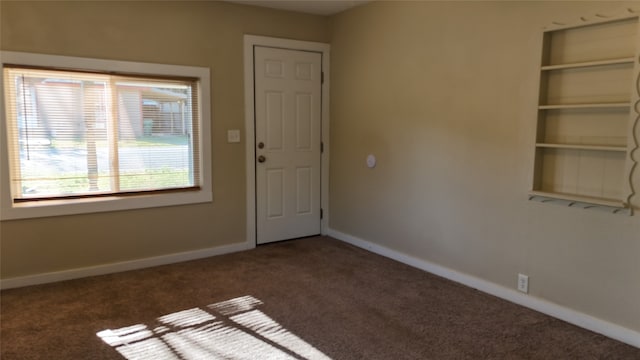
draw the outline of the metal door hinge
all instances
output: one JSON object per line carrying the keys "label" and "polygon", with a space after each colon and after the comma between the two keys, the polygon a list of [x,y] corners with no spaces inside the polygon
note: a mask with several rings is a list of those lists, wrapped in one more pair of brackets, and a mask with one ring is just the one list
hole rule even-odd
{"label": "metal door hinge", "polygon": [[324,143],[322,142],[321,141],[320,148],[321,153],[325,152],[324,151]]}
{"label": "metal door hinge", "polygon": [[320,212],[320,219],[323,219],[323,210],[321,207]]}
{"label": "metal door hinge", "polygon": [[321,72],[321,84],[324,84],[324,72]]}

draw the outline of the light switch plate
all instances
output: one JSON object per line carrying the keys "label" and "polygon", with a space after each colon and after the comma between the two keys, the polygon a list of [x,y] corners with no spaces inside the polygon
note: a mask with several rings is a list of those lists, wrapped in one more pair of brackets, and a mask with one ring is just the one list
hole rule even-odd
{"label": "light switch plate", "polygon": [[240,141],[240,130],[237,129],[227,130],[227,137],[228,143],[239,143]]}

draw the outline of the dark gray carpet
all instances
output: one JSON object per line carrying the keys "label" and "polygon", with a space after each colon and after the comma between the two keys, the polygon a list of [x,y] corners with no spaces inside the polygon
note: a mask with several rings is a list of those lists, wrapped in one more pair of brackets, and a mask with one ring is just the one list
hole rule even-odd
{"label": "dark gray carpet", "polygon": [[316,237],[261,246],[254,250],[161,267],[4,291],[1,295],[0,357],[4,360],[17,359],[309,359],[315,358],[348,359],[640,359],[640,350],[541,314],[326,237]]}

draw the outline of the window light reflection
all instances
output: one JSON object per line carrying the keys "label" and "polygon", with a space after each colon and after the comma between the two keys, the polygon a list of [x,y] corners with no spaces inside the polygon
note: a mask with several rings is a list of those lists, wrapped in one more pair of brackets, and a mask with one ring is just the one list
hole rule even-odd
{"label": "window light reflection", "polygon": [[314,359],[332,360],[314,347],[289,331],[255,307],[264,304],[253,296],[245,296],[209,305],[205,308],[196,308],[180,311],[157,318],[158,323],[151,326],[140,324],[113,330],[109,329],[96,333],[100,338],[128,360],[167,359],[187,360],[198,359]]}

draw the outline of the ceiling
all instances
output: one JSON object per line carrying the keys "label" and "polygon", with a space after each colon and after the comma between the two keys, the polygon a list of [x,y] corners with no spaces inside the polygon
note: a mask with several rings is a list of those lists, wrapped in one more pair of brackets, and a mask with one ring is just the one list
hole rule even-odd
{"label": "ceiling", "polygon": [[371,1],[372,0],[223,0],[226,1],[241,4],[265,7],[319,15],[332,15]]}

